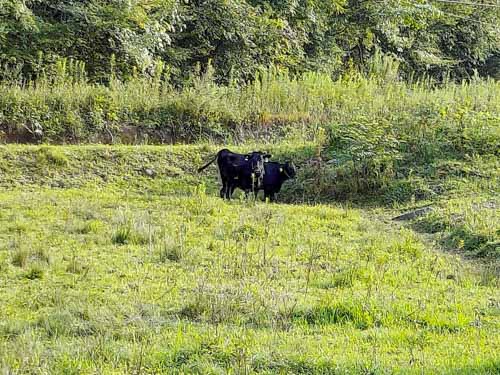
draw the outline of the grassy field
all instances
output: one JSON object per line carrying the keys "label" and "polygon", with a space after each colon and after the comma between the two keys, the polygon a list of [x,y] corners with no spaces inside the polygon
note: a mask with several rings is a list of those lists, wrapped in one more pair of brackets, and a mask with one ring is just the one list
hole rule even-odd
{"label": "grassy field", "polygon": [[[498,189],[494,161],[484,165],[494,176],[458,176],[441,183],[455,186],[439,198],[429,197],[422,202],[435,202],[435,211],[409,225],[395,223],[389,218],[416,202],[388,206],[348,202],[321,204],[302,199],[309,172],[302,169],[297,180],[289,184],[281,199],[289,204],[268,204],[240,199],[225,203],[217,197],[215,170],[196,176],[195,169],[215,150],[214,146],[131,147],[123,146],[10,146],[0,147],[0,365],[2,373],[222,373],[371,374],[396,373],[497,374],[500,370],[500,298],[497,263],[481,264],[464,259],[461,252],[442,251],[451,248],[498,259]],[[316,154],[314,144],[269,146],[278,158],[291,157],[302,165]],[[474,237],[479,243],[466,242]]]}

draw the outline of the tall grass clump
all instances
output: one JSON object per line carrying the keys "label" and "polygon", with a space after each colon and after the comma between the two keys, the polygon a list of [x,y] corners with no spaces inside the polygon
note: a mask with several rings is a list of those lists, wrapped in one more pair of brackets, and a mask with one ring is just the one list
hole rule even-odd
{"label": "tall grass clump", "polygon": [[124,218],[116,227],[111,237],[112,244],[123,245],[131,244],[134,245],[143,245],[148,243],[148,237],[143,226],[139,225],[142,224],[129,218]]}

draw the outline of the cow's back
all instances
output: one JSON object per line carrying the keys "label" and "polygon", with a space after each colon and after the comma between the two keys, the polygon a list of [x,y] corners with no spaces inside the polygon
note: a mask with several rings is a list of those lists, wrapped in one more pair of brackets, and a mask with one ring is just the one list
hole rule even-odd
{"label": "cow's back", "polygon": [[221,177],[232,178],[237,177],[241,173],[241,169],[245,167],[245,156],[240,154],[234,153],[227,149],[224,149],[218,152],[217,162],[219,170]]}

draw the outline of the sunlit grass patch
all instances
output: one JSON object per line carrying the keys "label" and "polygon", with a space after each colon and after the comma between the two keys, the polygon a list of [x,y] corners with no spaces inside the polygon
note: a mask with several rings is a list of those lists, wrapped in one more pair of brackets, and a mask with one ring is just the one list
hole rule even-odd
{"label": "sunlit grass patch", "polygon": [[[334,202],[327,204],[271,204],[239,198],[227,203],[217,197],[215,180],[180,177],[174,181],[163,175],[138,181],[124,179],[55,189],[43,183],[0,190],[0,285],[7,286],[0,289],[0,364],[9,371],[59,373],[69,369],[79,372],[210,373],[402,373],[487,373],[495,369],[498,350],[499,302],[497,268],[481,268],[457,256],[440,252],[441,248],[411,228],[389,221],[385,209]],[[451,230],[456,223],[466,224],[471,232],[494,235],[495,216],[490,216],[489,199],[463,206],[456,202],[438,203],[433,213],[446,224],[436,232]],[[118,148],[132,163],[136,156],[128,149]],[[104,147],[98,150],[115,162],[117,152],[106,152]],[[464,221],[444,221],[456,213],[462,215]],[[130,168],[119,164],[109,176]],[[71,184],[73,174],[67,174],[64,184]],[[431,214],[418,220],[434,220]],[[15,222],[22,223],[20,231],[14,227]]]}

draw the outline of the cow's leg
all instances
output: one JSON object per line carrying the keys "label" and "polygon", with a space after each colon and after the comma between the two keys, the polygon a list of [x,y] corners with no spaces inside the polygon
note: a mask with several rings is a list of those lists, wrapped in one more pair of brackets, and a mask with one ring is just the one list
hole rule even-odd
{"label": "cow's leg", "polygon": [[257,182],[255,182],[253,186],[253,188],[254,200],[257,200],[259,191],[259,186],[261,186],[261,183]]}
{"label": "cow's leg", "polygon": [[271,192],[273,191],[269,192],[265,192],[265,199],[269,198],[270,203],[271,202],[275,202],[275,198],[276,198],[275,192]]}
{"label": "cow's leg", "polygon": [[226,193],[228,186],[228,181],[225,179],[221,179],[222,185],[222,187],[220,191],[220,196],[222,199],[226,198]]}
{"label": "cow's leg", "polygon": [[235,189],[235,185],[232,183],[228,182],[227,184],[226,195],[226,199],[230,200]]}

